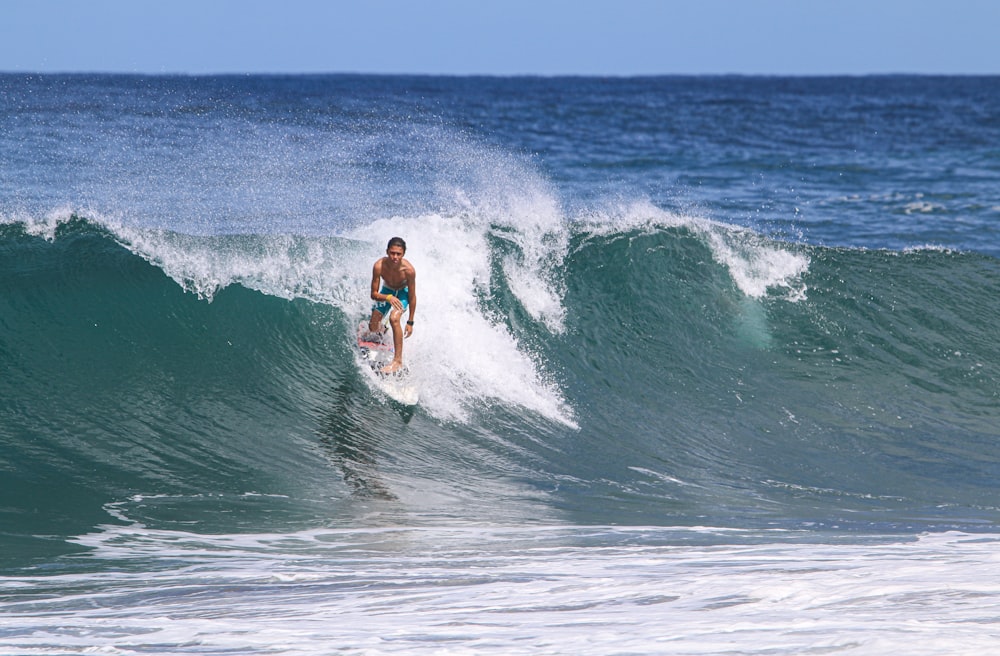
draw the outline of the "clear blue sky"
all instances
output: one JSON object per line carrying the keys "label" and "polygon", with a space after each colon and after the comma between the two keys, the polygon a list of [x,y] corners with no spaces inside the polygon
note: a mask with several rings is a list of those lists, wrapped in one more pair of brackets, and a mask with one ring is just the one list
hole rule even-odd
{"label": "clear blue sky", "polygon": [[647,74],[862,74],[877,73],[1000,74],[1000,0],[354,0],[41,0],[0,0],[0,71],[12,72],[263,73],[359,72],[363,73],[640,75]]}

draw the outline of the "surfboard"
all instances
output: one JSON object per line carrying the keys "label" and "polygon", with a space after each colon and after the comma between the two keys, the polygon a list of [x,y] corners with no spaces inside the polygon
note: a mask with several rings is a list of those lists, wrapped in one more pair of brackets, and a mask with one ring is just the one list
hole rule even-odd
{"label": "surfboard", "polygon": [[404,405],[416,405],[419,401],[419,393],[406,368],[397,373],[385,374],[381,373],[381,369],[392,361],[394,354],[391,332],[387,331],[375,334],[369,333],[367,322],[362,321],[358,326],[357,337],[357,347],[361,359],[371,370],[376,387],[392,400]]}

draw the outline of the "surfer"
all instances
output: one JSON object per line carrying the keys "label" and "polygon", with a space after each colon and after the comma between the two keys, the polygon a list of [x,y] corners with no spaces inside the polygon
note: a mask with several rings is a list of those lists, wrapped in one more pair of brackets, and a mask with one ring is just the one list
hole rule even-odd
{"label": "surfer", "polygon": [[[416,306],[415,270],[411,263],[403,257],[406,251],[405,240],[394,236],[388,243],[385,256],[377,260],[373,267],[371,286],[371,298],[374,302],[368,330],[373,333],[381,333],[383,317],[388,313],[389,322],[393,333],[394,356],[392,361],[381,370],[384,374],[398,371],[402,366],[403,342],[404,337],[410,337],[413,329]],[[408,309],[408,319],[405,324],[405,330],[401,323],[402,313]]]}

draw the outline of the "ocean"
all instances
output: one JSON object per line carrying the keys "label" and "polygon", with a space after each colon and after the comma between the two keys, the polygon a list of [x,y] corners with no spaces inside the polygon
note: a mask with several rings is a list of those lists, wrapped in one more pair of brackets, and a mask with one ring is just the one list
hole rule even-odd
{"label": "ocean", "polygon": [[[680,77],[170,76],[1,74],[0,79],[0,654],[140,654],[984,654],[1000,642],[1000,77]],[[355,327],[369,313],[371,268],[392,236],[404,237],[418,277],[419,305],[403,355],[421,400],[413,407],[391,401],[354,350]]]}

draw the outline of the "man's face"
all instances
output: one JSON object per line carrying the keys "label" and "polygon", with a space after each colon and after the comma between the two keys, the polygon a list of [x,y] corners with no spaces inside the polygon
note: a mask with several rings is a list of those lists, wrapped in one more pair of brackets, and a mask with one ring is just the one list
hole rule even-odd
{"label": "man's face", "polygon": [[405,253],[402,247],[398,246],[392,246],[386,250],[387,256],[394,265],[398,265],[401,261]]}

